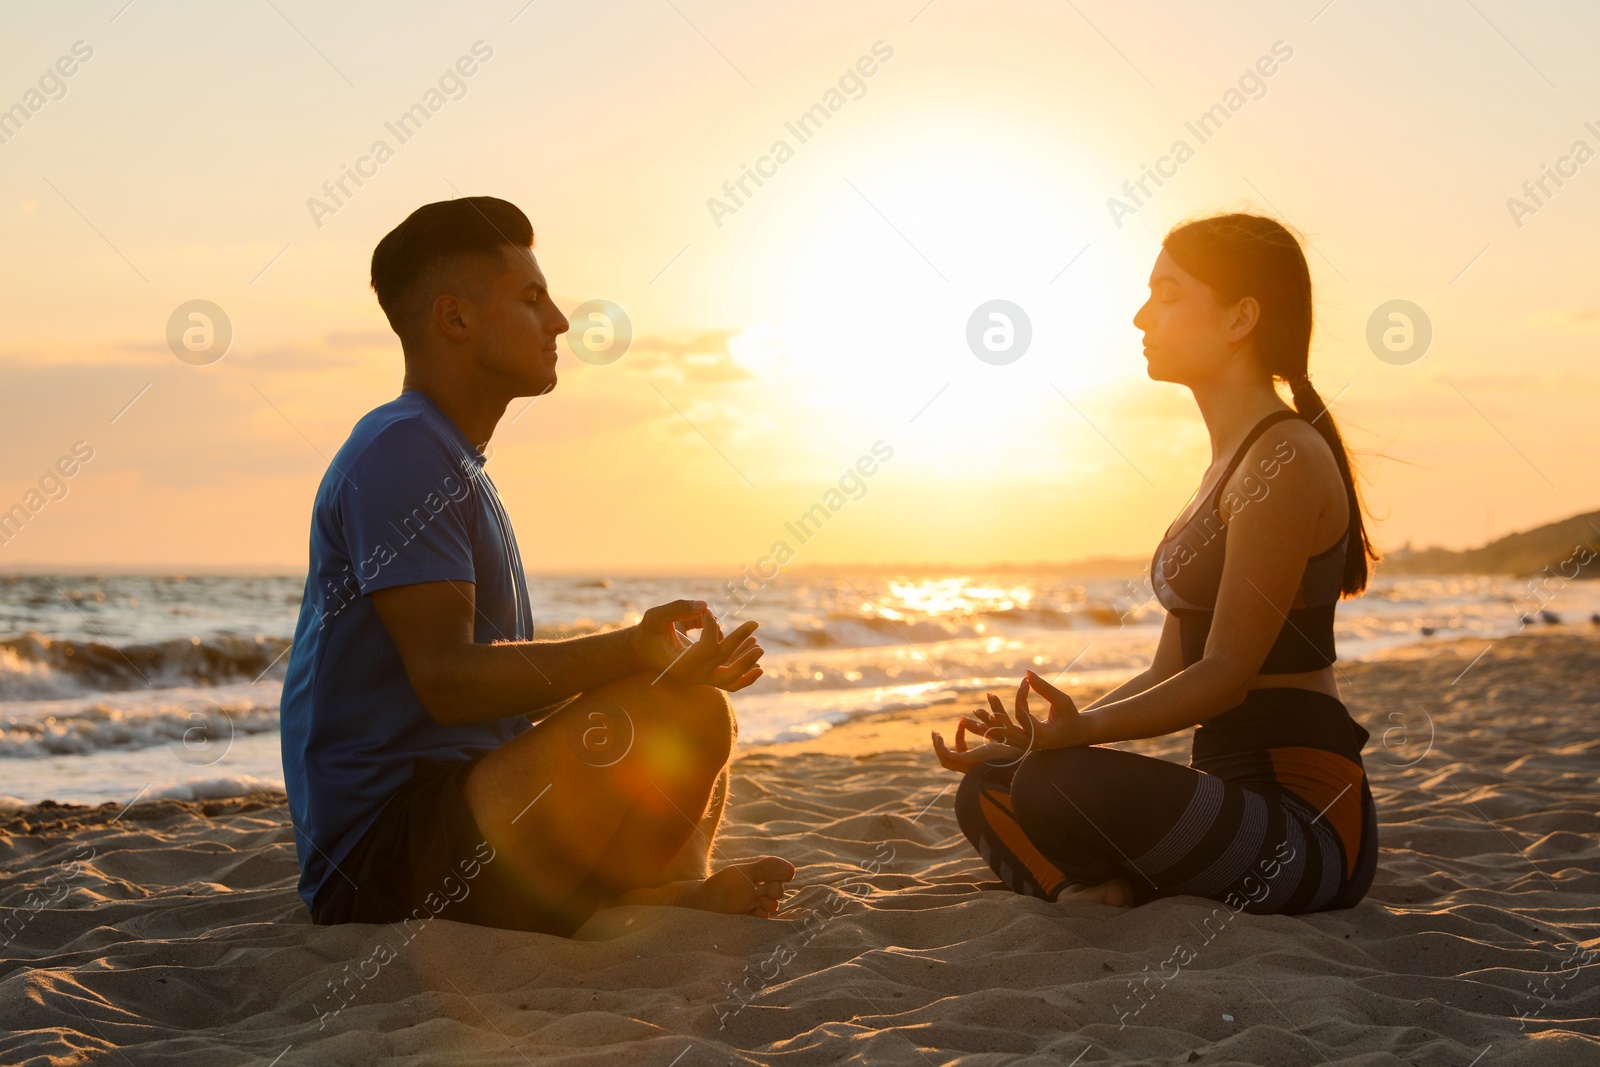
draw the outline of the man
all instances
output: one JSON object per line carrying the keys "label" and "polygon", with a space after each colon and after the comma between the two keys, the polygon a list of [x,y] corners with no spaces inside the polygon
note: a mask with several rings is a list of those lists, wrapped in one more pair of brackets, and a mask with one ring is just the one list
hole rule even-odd
{"label": "man", "polygon": [[709,851],[728,796],[728,763],[736,729],[728,697],[759,678],[761,650],[749,621],[725,636],[703,601],[679,601],[649,609],[636,626],[567,640],[534,641],[531,608],[511,523],[486,472],[483,451],[511,399],[545,394],[556,385],[556,338],[568,328],[532,253],[533,228],[519,208],[494,197],[471,197],[422,206],[377,245],[371,285],[404,350],[405,375],[402,395],[364,416],[331,463],[314,500],[308,578],[282,697],[283,759],[301,869],[300,892],[316,923],[393,922],[439,916],[478,924],[570,935],[599,907],[619,903],[660,903],[760,916],[772,915],[795,868],[767,856],[710,873]]}

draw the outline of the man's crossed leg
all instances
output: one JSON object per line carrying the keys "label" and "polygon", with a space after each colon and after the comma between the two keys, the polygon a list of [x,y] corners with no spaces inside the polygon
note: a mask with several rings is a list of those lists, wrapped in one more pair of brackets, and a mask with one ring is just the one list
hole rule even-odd
{"label": "man's crossed leg", "polygon": [[728,913],[770,916],[795,868],[773,856],[733,864],[711,873],[711,852],[729,791],[728,761],[737,729],[731,705],[722,689],[641,672],[613,681],[580,696],[473,766],[463,792],[479,827],[520,890],[543,909],[577,923],[598,908],[614,904],[670,904]]}

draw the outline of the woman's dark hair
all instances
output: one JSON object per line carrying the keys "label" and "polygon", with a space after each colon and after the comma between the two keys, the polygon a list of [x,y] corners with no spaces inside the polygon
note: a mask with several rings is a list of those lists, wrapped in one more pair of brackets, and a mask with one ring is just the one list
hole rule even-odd
{"label": "woman's dark hair", "polygon": [[524,212],[506,200],[487,196],[473,196],[427,204],[415,210],[377,244],[371,260],[371,283],[380,305],[397,331],[401,329],[402,310],[411,287],[442,260],[458,256],[498,256],[501,245],[528,250],[534,243],[533,227]]}
{"label": "woman's dark hair", "polygon": [[1230,304],[1250,295],[1260,304],[1260,315],[1254,330],[1255,351],[1262,368],[1289,385],[1297,412],[1317,428],[1329,446],[1343,480],[1360,551],[1347,553],[1341,587],[1343,594],[1354,597],[1366,588],[1370,562],[1379,558],[1369,539],[1347,449],[1332,416],[1307,375],[1313,320],[1311,281],[1305,257],[1297,239],[1276,220],[1248,214],[1223,214],[1183,224],[1168,232],[1162,246],[1183,269],[1213,289],[1220,301]]}

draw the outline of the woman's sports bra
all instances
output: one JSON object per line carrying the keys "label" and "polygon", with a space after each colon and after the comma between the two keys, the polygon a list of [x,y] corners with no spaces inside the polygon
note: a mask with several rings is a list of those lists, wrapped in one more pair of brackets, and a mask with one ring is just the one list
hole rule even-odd
{"label": "woman's sports bra", "polygon": [[[1245,438],[1202,507],[1182,527],[1162,539],[1152,560],[1151,579],[1158,602],[1178,619],[1184,667],[1201,660],[1213,619],[1223,569],[1228,517],[1265,498],[1282,466],[1294,459],[1294,450],[1286,441],[1244,479],[1243,492],[1230,492],[1226,508],[1219,506],[1223,490],[1252,445],[1271,426],[1286,419],[1301,417],[1294,411],[1280,411],[1261,419]],[[1345,560],[1355,520],[1354,512],[1339,542],[1308,559],[1299,589],[1281,630],[1259,669],[1259,674],[1286,674],[1320,670],[1336,661],[1333,627],[1335,610],[1341,595]]]}

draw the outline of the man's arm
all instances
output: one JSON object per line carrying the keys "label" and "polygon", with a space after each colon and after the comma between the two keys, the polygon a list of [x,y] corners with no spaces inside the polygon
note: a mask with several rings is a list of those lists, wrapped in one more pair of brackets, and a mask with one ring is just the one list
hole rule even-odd
{"label": "man's arm", "polygon": [[[410,683],[433,718],[444,726],[481,722],[547,707],[626,675],[644,670],[666,670],[673,658],[672,675],[686,681],[713,684],[732,690],[750,684],[762,673],[755,665],[762,651],[751,634],[756,624],[748,622],[723,639],[713,617],[689,600],[651,608],[637,626],[569,639],[481,644],[474,641],[475,585],[469,582],[445,581],[392,587],[369,593],[376,611],[399,650]],[[678,624],[695,624],[705,621],[700,640],[692,644],[679,635]]]}

